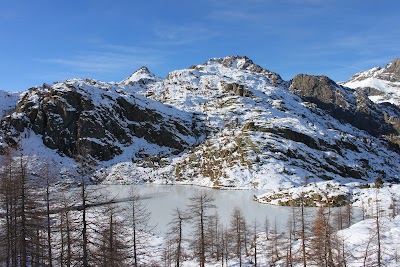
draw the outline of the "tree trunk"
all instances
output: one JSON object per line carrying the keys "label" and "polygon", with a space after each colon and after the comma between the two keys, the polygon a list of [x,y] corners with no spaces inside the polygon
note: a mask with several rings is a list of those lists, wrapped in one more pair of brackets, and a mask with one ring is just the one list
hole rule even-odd
{"label": "tree trunk", "polygon": [[50,195],[49,188],[50,186],[49,181],[47,178],[46,193],[46,206],[47,224],[47,237],[48,255],[49,267],[52,267],[52,254],[51,235],[51,230],[50,211]]}
{"label": "tree trunk", "polygon": [[306,241],[305,223],[304,203],[304,201],[303,192],[301,195],[301,233],[302,251],[302,255],[303,267],[307,267],[307,263],[306,248],[305,239]]}
{"label": "tree trunk", "polygon": [[20,160],[21,175],[20,179],[21,179],[21,227],[21,266],[27,266],[27,253],[26,226],[26,205],[25,207],[26,201],[26,190],[25,185],[26,187],[25,167],[23,163],[23,159],[22,154]]}
{"label": "tree trunk", "polygon": [[82,200],[82,248],[83,256],[82,261],[83,267],[88,267],[88,251],[87,244],[88,246],[87,227],[87,222],[86,217],[87,213],[86,200],[86,187],[85,182],[83,177],[82,179],[82,190],[81,194]]}

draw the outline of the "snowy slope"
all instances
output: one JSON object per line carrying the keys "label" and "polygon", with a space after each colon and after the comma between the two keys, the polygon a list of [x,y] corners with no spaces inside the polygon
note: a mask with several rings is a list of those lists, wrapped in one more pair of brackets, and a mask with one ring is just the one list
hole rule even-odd
{"label": "snowy slope", "polygon": [[400,105],[400,82],[390,82],[386,81],[376,78],[371,77],[360,81],[350,81],[344,84],[345,86],[356,89],[357,88],[362,88],[371,87],[377,89],[382,93],[376,93],[369,96],[372,101],[379,103],[384,102],[388,102],[396,105]]}
{"label": "snowy slope", "polygon": [[379,67],[376,67],[366,71],[360,72],[351,77],[349,81],[343,83],[343,85],[354,89],[359,88],[372,88],[377,90],[372,90],[369,94],[370,99],[375,102],[379,103],[384,102],[388,102],[400,106],[400,59],[396,59],[383,68]]}
{"label": "snowy slope", "polygon": [[[353,225],[349,228],[341,231],[339,231],[339,235],[346,243],[346,250],[349,251],[351,256],[348,260],[348,266],[377,266],[377,254],[378,248],[376,226],[376,219],[367,219]],[[382,252],[382,259],[381,259],[383,266],[399,266],[398,260],[400,244],[400,215],[392,219],[385,217],[380,219],[380,228],[381,241],[380,248]]]}

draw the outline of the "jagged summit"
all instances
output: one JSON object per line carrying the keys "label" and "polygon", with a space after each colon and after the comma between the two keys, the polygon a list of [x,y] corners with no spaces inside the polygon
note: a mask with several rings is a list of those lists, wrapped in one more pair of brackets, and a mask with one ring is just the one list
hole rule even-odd
{"label": "jagged summit", "polygon": [[137,73],[151,74],[150,70],[145,66],[143,66],[136,71],[134,72]]}
{"label": "jagged summit", "polygon": [[228,57],[220,58],[213,58],[208,60],[204,65],[211,65],[217,63],[224,65],[226,67],[231,68],[235,68],[241,70],[245,70],[251,67],[258,70],[254,72],[261,72],[263,69],[259,66],[254,64],[254,63],[251,59],[246,56],[226,56]]}
{"label": "jagged summit", "polygon": [[248,71],[255,73],[262,74],[266,75],[274,86],[280,84],[284,82],[278,73],[273,72],[267,69],[265,69],[258,65],[254,63],[251,59],[246,56],[241,56],[229,56],[222,58],[212,58],[207,61],[202,65],[208,66],[216,64],[219,64],[227,68]]}
{"label": "jagged summit", "polygon": [[129,86],[136,85],[143,85],[156,82],[162,80],[150,71],[146,66],[143,66],[137,70],[131,75],[122,81],[121,80],[120,84]]}
{"label": "jagged summit", "polygon": [[204,65],[222,64],[224,66],[228,68],[232,68],[240,70],[246,70],[258,73],[267,72],[271,72],[268,70],[264,69],[260,66],[255,64],[254,63],[251,59],[246,56],[226,56],[228,57],[220,58],[213,58],[208,60]]}

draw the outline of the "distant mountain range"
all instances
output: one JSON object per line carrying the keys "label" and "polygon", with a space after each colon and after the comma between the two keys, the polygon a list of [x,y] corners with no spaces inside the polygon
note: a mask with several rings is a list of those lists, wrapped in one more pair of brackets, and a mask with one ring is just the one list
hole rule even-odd
{"label": "distant mountain range", "polygon": [[88,79],[74,79],[43,86],[31,88],[17,96],[11,93],[0,92],[1,115],[0,138],[0,153],[5,153],[7,147],[20,147],[25,153],[45,156],[56,160],[60,164],[73,164],[73,159],[81,154],[95,162],[95,179],[102,182],[115,183],[140,182],[145,181],[165,183],[186,183],[223,188],[229,187],[274,189],[298,186],[310,181],[334,180],[345,183],[356,181],[372,181],[379,177],[387,181],[398,182],[400,178],[400,60],[396,59],[384,68],[376,68],[356,74],[347,82],[338,84],[327,77],[300,74],[289,81],[284,81],[278,74],[262,68],[246,57],[232,56],[224,58],[213,58],[202,64],[170,72],[165,79],[158,78],[144,66],[119,83],[109,83]]}

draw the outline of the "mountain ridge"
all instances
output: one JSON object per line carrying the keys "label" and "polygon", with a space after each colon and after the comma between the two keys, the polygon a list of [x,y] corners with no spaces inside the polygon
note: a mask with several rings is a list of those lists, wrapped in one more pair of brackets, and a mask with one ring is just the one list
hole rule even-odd
{"label": "mountain ridge", "polygon": [[[171,71],[165,79],[158,78],[147,69],[142,67],[120,83],[105,83],[93,80],[74,79],[45,88],[41,87],[31,89],[19,103],[16,112],[2,119],[1,124],[0,142],[4,151],[7,144],[14,146],[27,131],[39,136],[47,145],[62,155],[74,157],[81,146],[95,159],[102,174],[101,182],[134,182],[187,183],[213,187],[261,188],[265,189],[288,188],[301,185],[306,181],[336,180],[345,183],[360,181],[368,182],[379,177],[387,181],[397,181],[400,177],[400,171],[397,164],[400,158],[395,138],[399,135],[395,121],[399,112],[397,106],[382,106],[371,101],[360,91],[340,86],[325,76],[299,75],[290,81],[284,81],[278,74],[262,68],[246,57],[231,56],[224,58],[215,58],[186,69]],[[60,129],[69,128],[76,133],[69,144],[54,140]],[[366,114],[356,120],[351,118],[357,113]],[[69,138],[66,134],[61,140]],[[361,125],[360,120],[367,121]]]}

